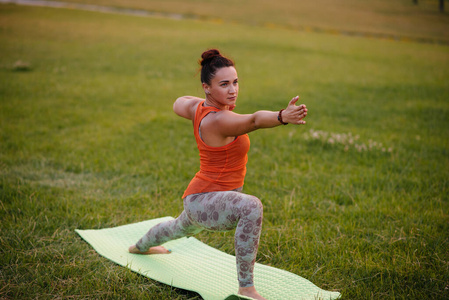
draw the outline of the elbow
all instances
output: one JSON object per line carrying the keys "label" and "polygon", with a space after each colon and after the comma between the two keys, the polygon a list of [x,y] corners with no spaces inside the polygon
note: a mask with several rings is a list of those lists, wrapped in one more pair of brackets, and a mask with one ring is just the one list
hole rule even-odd
{"label": "elbow", "polygon": [[177,102],[179,98],[176,100],[175,101],[173,104],[173,110],[176,114],[176,107],[177,103],[175,102]]}
{"label": "elbow", "polygon": [[173,110],[178,116],[179,114],[179,101],[180,101],[182,97],[178,98],[177,98],[173,104]]}

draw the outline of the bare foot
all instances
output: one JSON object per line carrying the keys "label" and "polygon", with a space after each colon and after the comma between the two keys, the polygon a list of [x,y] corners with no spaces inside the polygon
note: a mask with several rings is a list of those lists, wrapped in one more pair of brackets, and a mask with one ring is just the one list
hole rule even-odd
{"label": "bare foot", "polygon": [[129,251],[130,253],[139,254],[167,254],[171,253],[171,250],[167,250],[165,247],[161,246],[152,247],[148,250],[146,252],[142,252],[134,245],[133,245],[129,247]]}
{"label": "bare foot", "polygon": [[254,299],[261,300],[267,300],[267,299],[261,296],[256,290],[254,286],[250,286],[252,287],[239,287],[238,295],[239,293],[240,295],[250,297]]}

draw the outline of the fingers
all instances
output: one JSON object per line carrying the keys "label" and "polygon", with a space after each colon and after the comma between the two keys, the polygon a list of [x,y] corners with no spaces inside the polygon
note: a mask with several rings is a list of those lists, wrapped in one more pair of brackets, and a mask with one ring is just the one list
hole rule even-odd
{"label": "fingers", "polygon": [[291,110],[293,115],[297,118],[302,119],[307,116],[308,109],[307,109],[306,105],[302,104],[298,106],[295,105]]}
{"label": "fingers", "polygon": [[299,100],[299,96],[297,96],[293,98],[292,99],[289,103],[289,105],[293,105]]}
{"label": "fingers", "polygon": [[297,117],[297,123],[295,124],[306,124],[306,121],[302,120],[307,116],[307,107],[306,109],[304,104],[304,108],[301,110],[300,111],[298,116]]}
{"label": "fingers", "polygon": [[293,106],[297,109],[305,109],[307,112],[306,105],[302,104],[298,106],[294,106],[296,105],[294,104],[299,100],[299,96],[295,96],[297,97],[292,98],[289,103],[288,106]]}
{"label": "fingers", "polygon": [[292,123],[297,124],[303,124],[307,123],[303,120],[307,115],[308,110],[304,104],[299,105],[301,106],[294,106],[294,109],[292,110],[292,114],[294,118],[295,121]]}
{"label": "fingers", "polygon": [[299,96],[295,96],[297,97],[292,98],[289,103],[284,113],[285,115],[285,119],[287,119],[288,123],[295,124],[299,125],[306,124],[306,121],[303,120],[307,115],[308,110],[305,104],[297,105],[295,105],[299,99]]}

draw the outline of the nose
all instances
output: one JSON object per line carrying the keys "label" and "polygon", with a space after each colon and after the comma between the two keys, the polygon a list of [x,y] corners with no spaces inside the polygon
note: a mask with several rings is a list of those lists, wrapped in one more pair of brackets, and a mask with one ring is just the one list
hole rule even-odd
{"label": "nose", "polygon": [[235,94],[237,89],[234,85],[231,85],[230,89],[229,90],[230,95],[231,94]]}

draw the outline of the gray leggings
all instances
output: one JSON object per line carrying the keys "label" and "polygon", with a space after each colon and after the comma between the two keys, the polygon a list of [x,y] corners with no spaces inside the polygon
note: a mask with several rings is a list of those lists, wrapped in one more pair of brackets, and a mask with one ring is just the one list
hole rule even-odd
{"label": "gray leggings", "polygon": [[246,287],[253,286],[253,271],[260,238],[263,215],[263,207],[261,201],[256,197],[241,193],[241,189],[233,191],[210,192],[190,195],[184,198],[184,210],[177,219],[163,222],[153,227],[137,242],[136,246],[140,251],[145,252],[151,247],[163,244],[168,241],[195,234],[205,229],[212,231],[227,231],[236,228],[235,235],[235,249],[239,287]]}

